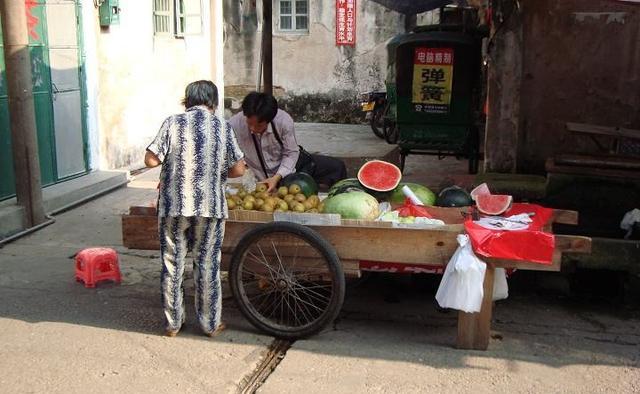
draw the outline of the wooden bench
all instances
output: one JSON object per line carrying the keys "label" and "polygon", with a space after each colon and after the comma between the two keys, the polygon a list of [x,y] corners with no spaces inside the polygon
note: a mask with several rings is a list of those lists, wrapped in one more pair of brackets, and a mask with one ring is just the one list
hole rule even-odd
{"label": "wooden bench", "polygon": [[[624,139],[640,140],[640,130],[636,130],[616,127],[608,127],[577,123],[566,123],[566,131],[588,137],[596,144],[600,152],[596,154],[561,154],[547,160],[546,165],[547,172],[553,174],[558,173],[563,174],[630,179],[640,179],[640,157],[622,155],[620,151],[620,141]],[[606,146],[596,137],[605,137],[612,143]]]}

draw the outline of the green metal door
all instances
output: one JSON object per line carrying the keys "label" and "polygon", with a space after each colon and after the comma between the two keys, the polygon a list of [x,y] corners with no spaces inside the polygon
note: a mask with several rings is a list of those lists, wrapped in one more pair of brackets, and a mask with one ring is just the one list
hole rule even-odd
{"label": "green metal door", "polygon": [[[26,0],[27,20],[29,31],[29,51],[31,58],[34,102],[42,186],[50,185],[67,177],[86,172],[86,135],[83,114],[80,76],[78,38],[79,23],[77,1],[71,0],[42,0]],[[0,200],[8,198],[15,194],[14,176],[9,125],[9,117],[2,35],[0,30],[0,194]],[[60,24],[65,24],[73,29],[75,40],[61,40],[59,34],[54,34],[54,46],[49,45],[49,35],[54,32],[48,28],[47,14],[53,15],[56,23],[53,28],[56,33],[63,30]],[[52,70],[52,63],[49,58],[54,55],[56,67]],[[69,65],[69,58],[76,63]],[[62,69],[60,63],[68,66]],[[62,158],[62,162],[58,163],[58,158]],[[69,147],[75,148],[70,153]],[[56,80],[52,81],[52,74]]]}

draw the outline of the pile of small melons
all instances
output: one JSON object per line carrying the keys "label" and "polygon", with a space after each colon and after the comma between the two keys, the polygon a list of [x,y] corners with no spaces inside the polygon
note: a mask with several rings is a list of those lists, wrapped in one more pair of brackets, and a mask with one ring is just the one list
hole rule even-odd
{"label": "pile of small melons", "polygon": [[249,192],[241,187],[236,194],[226,194],[227,205],[229,210],[250,210],[268,212],[276,212],[317,213],[322,212],[322,204],[318,196],[314,194],[307,197],[303,194],[299,185],[293,184],[288,187],[285,186],[279,187],[276,194],[268,194],[266,184],[257,184],[255,192]]}

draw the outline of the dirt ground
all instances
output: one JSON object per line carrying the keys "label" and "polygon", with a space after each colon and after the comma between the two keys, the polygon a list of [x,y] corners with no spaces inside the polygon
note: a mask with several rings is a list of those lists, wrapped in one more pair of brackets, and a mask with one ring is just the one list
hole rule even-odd
{"label": "dirt ground", "polygon": [[[55,224],[0,249],[0,368],[0,391],[8,393],[36,392],[58,393],[93,392],[237,392],[241,382],[252,373],[274,339],[258,333],[239,313],[225,288],[224,317],[230,329],[214,340],[200,334],[190,312],[185,328],[177,338],[162,337],[158,252],[127,250],[121,245],[120,216],[130,205],[145,204],[154,199],[157,171],[143,173],[128,186],[58,216]],[[530,285],[535,278],[527,276],[513,277],[510,297],[496,304],[490,349],[485,352],[455,350],[456,313],[441,313],[435,308],[433,296],[438,283],[435,277],[387,277],[375,274],[350,285],[343,311],[334,325],[315,337],[294,342],[275,370],[258,390],[265,393],[366,392],[402,393],[413,392],[498,392],[521,393],[555,392],[572,393],[601,392],[640,393],[640,311],[637,304],[624,304],[613,298],[568,297]],[[87,289],[73,279],[73,256],[79,249],[91,246],[113,246],[120,254],[123,284],[103,284],[94,289]],[[187,283],[188,313],[193,295],[190,279]],[[419,157],[421,165],[435,159]]]}

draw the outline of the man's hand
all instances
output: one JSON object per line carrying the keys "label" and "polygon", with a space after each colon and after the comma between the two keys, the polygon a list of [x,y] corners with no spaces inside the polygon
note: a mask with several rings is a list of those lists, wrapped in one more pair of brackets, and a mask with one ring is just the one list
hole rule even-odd
{"label": "man's hand", "polygon": [[278,174],[277,174],[272,177],[268,178],[261,182],[262,183],[266,184],[268,188],[267,193],[271,193],[277,189],[278,182],[283,178]]}

